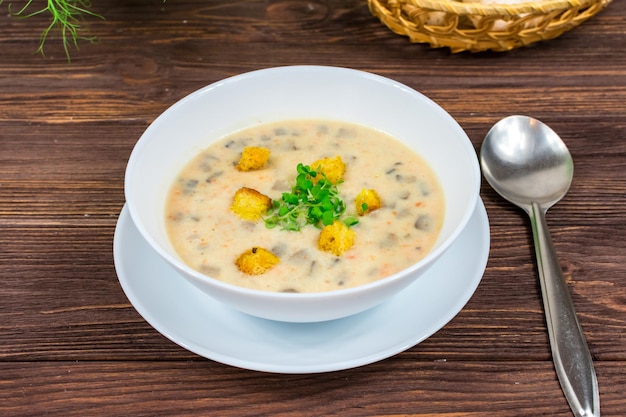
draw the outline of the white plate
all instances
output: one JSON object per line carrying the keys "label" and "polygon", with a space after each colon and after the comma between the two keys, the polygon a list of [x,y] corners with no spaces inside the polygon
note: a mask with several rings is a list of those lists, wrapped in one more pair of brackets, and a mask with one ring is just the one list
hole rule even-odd
{"label": "white plate", "polygon": [[460,311],[473,294],[481,279],[487,262],[490,242],[488,219],[484,204],[480,201],[464,232],[436,264],[413,284],[380,306],[347,318],[321,323],[285,323],[256,318],[230,308],[206,295],[179,276],[153,251],[136,229],[125,206],[121,211],[114,237],[114,253],[115,265],[121,286],[135,308],[152,327],[180,346],[206,358],[245,369],[282,373],[311,373],[341,370],[368,364],[389,357],[414,346],[440,329]]}

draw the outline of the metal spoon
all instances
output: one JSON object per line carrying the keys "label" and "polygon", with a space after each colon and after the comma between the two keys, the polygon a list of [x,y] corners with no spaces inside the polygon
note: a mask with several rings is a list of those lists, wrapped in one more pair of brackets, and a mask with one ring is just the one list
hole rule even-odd
{"label": "metal spoon", "polygon": [[581,417],[600,417],[598,385],[592,359],[575,311],[548,229],[545,217],[547,210],[562,198],[569,189],[573,176],[573,162],[567,147],[554,131],[538,120],[524,116],[510,116],[496,123],[486,136],[481,148],[480,159],[484,176],[492,187],[503,197],[524,210],[530,217],[549,337],[555,369],[564,394],[574,414]]}

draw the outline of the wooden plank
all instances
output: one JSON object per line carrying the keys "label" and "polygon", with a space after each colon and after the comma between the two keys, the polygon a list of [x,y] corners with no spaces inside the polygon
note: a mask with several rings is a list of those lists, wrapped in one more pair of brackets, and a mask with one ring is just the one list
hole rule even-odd
{"label": "wooden plank", "polygon": [[[412,362],[409,366],[401,354],[395,358],[361,368],[331,373],[307,375],[279,375],[239,370],[207,361],[73,362],[0,362],[0,414],[15,416],[40,415],[58,416],[121,415],[137,416],[194,415],[246,416],[259,415],[325,415],[358,416],[369,415],[504,417],[536,415],[571,416],[550,362]],[[600,362],[597,366],[603,416],[621,417],[626,406],[624,362]]]}

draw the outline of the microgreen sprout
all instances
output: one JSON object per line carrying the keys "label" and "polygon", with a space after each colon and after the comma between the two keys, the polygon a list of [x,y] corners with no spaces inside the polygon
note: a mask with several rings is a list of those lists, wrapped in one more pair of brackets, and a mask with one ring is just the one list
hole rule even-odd
{"label": "microgreen sprout", "polygon": [[355,217],[343,217],[347,208],[339,194],[337,186],[343,182],[341,180],[334,184],[329,181],[322,172],[315,171],[310,166],[299,163],[296,168],[297,172],[295,184],[290,192],[283,193],[280,199],[272,201],[272,205],[265,220],[266,227],[271,229],[280,226],[282,230],[298,231],[308,224],[321,228],[321,227],[333,224],[335,220],[341,220],[349,227],[359,223]]}

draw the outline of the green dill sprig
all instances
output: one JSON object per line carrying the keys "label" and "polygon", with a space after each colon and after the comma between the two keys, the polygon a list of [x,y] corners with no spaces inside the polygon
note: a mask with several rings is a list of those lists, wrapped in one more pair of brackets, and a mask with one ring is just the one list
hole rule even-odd
{"label": "green dill sprig", "polygon": [[[340,195],[337,187],[342,181],[333,184],[320,172],[315,171],[308,166],[301,163],[297,164],[297,175],[295,184],[290,192],[283,193],[280,200],[273,200],[265,221],[266,227],[271,229],[280,226],[282,230],[299,231],[308,224],[318,227],[330,225],[336,220],[341,220],[349,227],[359,223],[355,217],[348,217],[341,219],[346,210],[346,206]],[[318,175],[322,177],[317,179]]]}
{"label": "green dill sprig", "polygon": [[70,60],[70,47],[73,46],[78,50],[78,42],[82,40],[93,42],[97,39],[93,36],[88,36],[82,35],[82,30],[80,18],[87,15],[103,19],[103,17],[89,10],[91,4],[91,0],[46,0],[46,5],[40,9],[32,12],[27,12],[34,0],[28,0],[24,6],[19,10],[15,12],[11,10],[11,4],[9,4],[9,14],[23,18],[28,18],[45,13],[49,13],[50,17],[50,24],[43,31],[40,37],[40,43],[36,52],[40,53],[44,56],[44,46],[49,35],[52,30],[59,30],[62,40],[63,47],[68,60]]}

